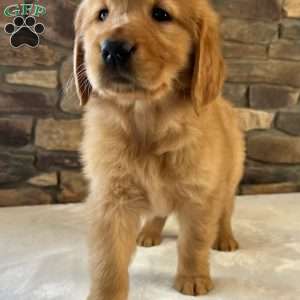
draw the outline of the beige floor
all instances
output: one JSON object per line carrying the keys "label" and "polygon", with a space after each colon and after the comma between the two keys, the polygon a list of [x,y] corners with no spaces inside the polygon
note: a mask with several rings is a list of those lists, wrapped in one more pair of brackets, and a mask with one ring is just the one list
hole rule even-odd
{"label": "beige floor", "polygon": [[[83,205],[66,205],[23,208],[0,208],[0,300],[84,300],[88,287],[88,279],[85,240],[85,229],[82,214]],[[210,295],[200,299],[225,300],[242,300],[246,299],[261,300],[300,300],[300,195],[292,194],[288,195],[258,196],[238,198],[234,226],[242,248],[237,253],[227,254],[212,251],[211,266],[216,287]],[[161,246],[153,249],[138,249],[136,256],[130,270],[131,280],[131,300],[164,300],[197,299],[180,295],[172,289],[172,282],[176,267],[176,226],[173,219],[168,224],[165,233],[166,238]]]}

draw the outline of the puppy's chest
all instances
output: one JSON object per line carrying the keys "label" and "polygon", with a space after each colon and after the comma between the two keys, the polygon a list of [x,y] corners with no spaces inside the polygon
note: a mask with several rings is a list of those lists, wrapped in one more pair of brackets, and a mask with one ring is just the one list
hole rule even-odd
{"label": "puppy's chest", "polygon": [[177,150],[171,149],[167,149],[167,146],[163,146],[165,142],[164,140],[150,140],[137,141],[133,138],[132,138],[130,143],[125,146],[123,151],[124,155],[125,162],[129,171],[132,173],[137,174],[146,181],[150,180],[152,181],[159,178],[159,180],[164,181],[170,180],[170,176],[174,179],[180,175],[180,168],[182,168],[184,163],[184,149]]}
{"label": "puppy's chest", "polygon": [[109,139],[109,144],[103,145],[108,153],[110,145],[116,145],[115,149],[111,149],[111,155],[110,160],[113,166],[118,166],[114,163],[117,162],[124,171],[134,176],[138,176],[143,182],[151,182],[160,181],[161,183],[165,182],[176,181],[183,177],[191,163],[190,154],[186,146],[179,145],[181,138],[181,134],[158,134],[153,130],[148,130],[145,128],[139,128],[140,131],[132,131],[127,134],[121,133]]}
{"label": "puppy's chest", "polygon": [[[105,168],[108,173],[113,169],[119,169],[126,174],[139,178],[144,182],[174,182],[186,177],[188,173],[192,174],[192,169],[194,165],[194,147],[191,142],[191,132],[190,128],[186,123],[174,118],[167,120],[150,111],[148,115],[144,110],[142,113],[133,112],[123,116],[123,122],[118,123],[113,121],[102,122],[96,119],[97,127],[93,132],[97,133],[97,139],[90,138],[91,144],[90,148],[100,150],[97,154],[101,163],[99,166]],[[93,153],[96,150],[87,150]],[[96,135],[88,134],[89,137]]]}

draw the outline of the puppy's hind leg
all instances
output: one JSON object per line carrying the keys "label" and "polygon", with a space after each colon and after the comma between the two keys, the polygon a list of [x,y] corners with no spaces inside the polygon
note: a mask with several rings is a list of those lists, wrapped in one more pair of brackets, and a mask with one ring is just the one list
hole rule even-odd
{"label": "puppy's hind leg", "polygon": [[218,231],[216,239],[213,246],[213,249],[221,251],[229,252],[237,250],[239,247],[239,245],[235,238],[233,234],[231,222],[234,204],[234,195],[233,195],[225,202],[225,206],[220,218],[218,226]]}
{"label": "puppy's hind leg", "polygon": [[156,246],[160,244],[162,239],[161,234],[167,218],[155,217],[154,218],[147,220],[138,236],[137,240],[137,244],[140,246],[145,247],[151,247]]}

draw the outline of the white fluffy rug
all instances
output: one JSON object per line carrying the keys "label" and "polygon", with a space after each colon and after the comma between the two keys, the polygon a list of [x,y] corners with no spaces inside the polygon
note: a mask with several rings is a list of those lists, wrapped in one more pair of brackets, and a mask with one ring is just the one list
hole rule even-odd
{"label": "white fluffy rug", "polygon": [[[48,206],[17,208],[0,208],[0,300],[84,300],[87,294],[89,283],[87,269],[87,253],[85,245],[85,228],[82,215],[83,205],[67,205],[63,206]],[[259,196],[243,197],[238,199],[236,208],[234,228],[242,249],[234,253],[223,253],[212,251],[211,262],[212,275],[215,283],[215,288],[209,295],[199,298],[205,300],[265,300],[300,300],[300,194],[289,195]],[[180,295],[172,287],[176,266],[176,226],[174,220],[170,220],[165,231],[165,238],[161,246],[149,249],[139,248],[130,270],[131,280],[130,300],[170,300],[199,299]]]}

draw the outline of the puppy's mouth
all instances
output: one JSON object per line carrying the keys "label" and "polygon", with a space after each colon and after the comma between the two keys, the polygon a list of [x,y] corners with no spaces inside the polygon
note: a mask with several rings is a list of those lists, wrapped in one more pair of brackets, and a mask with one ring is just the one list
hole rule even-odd
{"label": "puppy's mouth", "polygon": [[123,99],[141,99],[147,98],[147,99],[151,98],[155,99],[160,97],[168,90],[168,86],[164,83],[154,85],[148,84],[145,86],[141,83],[139,81],[130,71],[119,68],[112,70],[108,68],[104,68],[101,73],[100,79],[101,85],[101,89],[103,93],[108,95],[115,96],[121,95]]}
{"label": "puppy's mouth", "polygon": [[133,76],[126,72],[121,70],[116,70],[118,71],[110,72],[105,72],[107,81],[111,83],[112,84],[120,85],[129,86],[137,85],[136,82],[135,78]]}
{"label": "puppy's mouth", "polygon": [[114,93],[128,93],[132,92],[133,93],[137,91],[143,91],[144,89],[138,82],[135,77],[131,73],[126,70],[119,69],[115,69],[117,70],[104,69],[101,75],[101,84],[103,88],[109,92]]}
{"label": "puppy's mouth", "polygon": [[121,75],[114,75],[116,76],[111,76],[111,78],[107,79],[111,81],[111,83],[116,84],[128,86],[133,85],[133,81],[128,78]]}

